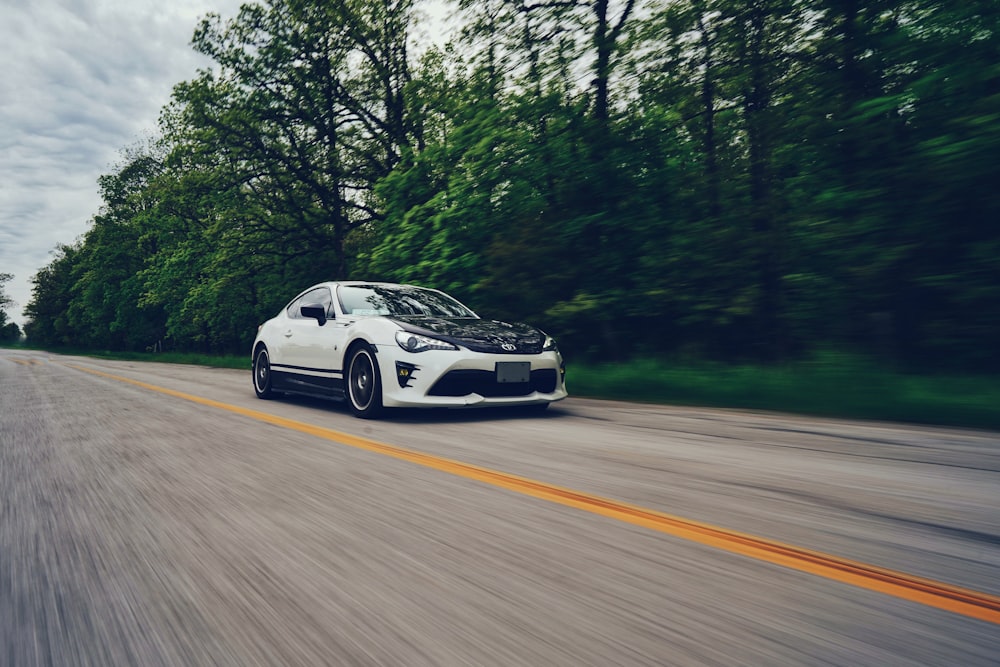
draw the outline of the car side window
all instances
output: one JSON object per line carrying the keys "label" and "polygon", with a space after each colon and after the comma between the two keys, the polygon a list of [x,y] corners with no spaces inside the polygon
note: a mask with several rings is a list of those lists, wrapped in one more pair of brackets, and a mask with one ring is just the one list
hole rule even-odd
{"label": "car side window", "polygon": [[326,287],[322,287],[309,293],[317,295],[312,302],[322,304],[325,309],[327,318],[331,319],[335,318],[335,312],[333,306],[333,301],[330,289]]}
{"label": "car side window", "polygon": [[286,315],[291,319],[299,319],[302,317],[299,313],[299,307],[303,297],[299,297],[291,302],[286,309]]}
{"label": "car side window", "polygon": [[334,312],[332,295],[328,287],[319,287],[304,294],[290,303],[286,310],[288,317],[292,319],[304,319],[300,312],[301,306],[309,304],[320,304],[324,306],[328,318],[334,318],[335,314]]}

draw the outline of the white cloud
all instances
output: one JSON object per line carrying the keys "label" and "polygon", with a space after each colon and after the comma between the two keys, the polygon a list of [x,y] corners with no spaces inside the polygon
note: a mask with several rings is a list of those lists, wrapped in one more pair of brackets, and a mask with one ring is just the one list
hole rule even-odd
{"label": "white cloud", "polygon": [[0,74],[0,273],[14,273],[15,279],[6,285],[6,292],[19,304],[7,314],[23,325],[22,307],[31,299],[30,277],[49,262],[56,245],[71,243],[87,230],[89,221],[101,205],[97,184],[98,176],[110,172],[121,150],[156,132],[157,117],[176,83],[195,77],[197,68],[211,65],[190,47],[190,40],[199,19],[209,12],[235,17],[241,0],[0,0],[0,61],[4,70]]}

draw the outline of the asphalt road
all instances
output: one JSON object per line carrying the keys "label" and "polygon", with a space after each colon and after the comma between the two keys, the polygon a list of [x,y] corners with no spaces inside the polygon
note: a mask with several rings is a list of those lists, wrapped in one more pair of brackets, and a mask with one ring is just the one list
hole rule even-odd
{"label": "asphalt road", "polygon": [[[1000,549],[1000,437],[997,433],[569,399],[540,416],[494,411],[392,413],[383,422],[356,421],[337,403],[300,399],[258,401],[248,371],[108,361],[0,349],[0,666],[26,665],[595,665],[1000,665]],[[777,556],[767,550],[777,542],[788,548]],[[838,574],[847,561],[861,573]]]}

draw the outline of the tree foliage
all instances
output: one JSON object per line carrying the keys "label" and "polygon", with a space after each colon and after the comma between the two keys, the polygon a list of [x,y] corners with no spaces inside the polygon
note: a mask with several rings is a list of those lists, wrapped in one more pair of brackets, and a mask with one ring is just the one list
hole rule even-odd
{"label": "tree foliage", "polygon": [[1000,8],[993,2],[814,0],[486,0],[453,4],[463,29],[452,44],[420,44],[417,0],[346,1],[269,0],[245,4],[234,18],[209,16],[197,26],[192,44],[215,65],[176,87],[154,146],[133,150],[99,184],[104,203],[83,239],[59,249],[37,276],[26,331],[36,342],[128,349],[244,350],[258,324],[301,288],[324,278],[360,278],[418,282],[449,290],[484,313],[533,320],[558,337],[567,353],[615,358],[643,355],[780,360],[822,347],[851,348],[915,367],[1000,365],[1000,196]]}

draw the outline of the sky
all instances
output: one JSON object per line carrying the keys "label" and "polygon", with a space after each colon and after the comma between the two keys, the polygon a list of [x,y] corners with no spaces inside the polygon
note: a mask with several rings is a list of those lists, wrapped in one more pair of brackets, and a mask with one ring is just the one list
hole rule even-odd
{"label": "sky", "polygon": [[85,232],[101,204],[96,180],[122,160],[122,151],[157,134],[158,112],[169,100],[173,85],[195,77],[197,69],[211,66],[211,61],[193,51],[189,43],[200,18],[213,11],[227,18],[236,16],[241,0],[0,0],[0,272],[15,275],[3,289],[17,304],[6,311],[11,320],[24,326],[23,307],[31,300],[31,278],[50,261],[56,245],[72,243]]}

